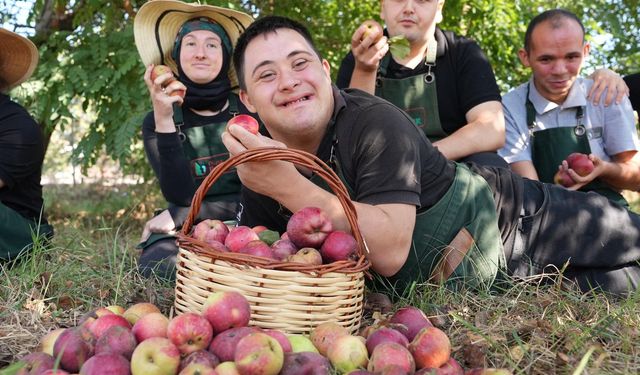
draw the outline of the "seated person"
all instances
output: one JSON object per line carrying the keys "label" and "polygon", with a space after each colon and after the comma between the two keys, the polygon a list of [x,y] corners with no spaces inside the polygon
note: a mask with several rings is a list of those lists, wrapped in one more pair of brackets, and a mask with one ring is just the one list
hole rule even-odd
{"label": "seated person", "polygon": [[[362,25],[352,34],[351,51],[343,60],[339,69],[336,83],[339,88],[358,88],[387,100],[405,110],[439,150],[450,160],[469,161],[506,167],[506,163],[496,154],[496,150],[504,145],[505,130],[499,89],[489,61],[475,41],[440,29],[436,26],[442,19],[444,0],[437,0],[437,6],[433,7],[430,2],[400,1],[381,1],[381,14],[389,37],[404,35],[409,41],[411,52],[405,57],[392,56],[385,37],[376,42],[381,33],[369,33],[363,38],[367,26]],[[402,22],[402,14],[408,14],[418,22],[412,23]]]}
{"label": "seated person", "polygon": [[0,27],[0,103],[0,262],[11,261],[33,248],[34,239],[40,236],[47,238],[53,235],[53,229],[48,223],[43,214],[43,204],[41,176],[45,150],[43,135],[39,125],[22,106],[12,101],[8,95],[10,90],[30,78],[38,63],[39,58],[36,46],[30,40]]}
{"label": "seated person", "polygon": [[[432,145],[408,115],[386,101],[359,90],[339,90],[332,85],[329,64],[318,52],[308,31],[301,24],[283,17],[265,16],[252,23],[238,40],[233,59],[239,80],[241,100],[261,118],[272,138],[252,134],[239,126],[231,126],[221,136],[231,155],[262,147],[290,148],[312,153],[331,166],[347,185],[360,230],[367,244],[371,270],[394,295],[401,295],[415,283],[442,282],[447,285],[487,288],[505,276],[526,277],[560,269],[584,291],[595,289],[622,294],[637,291],[640,278],[640,216],[597,194],[586,194],[524,178],[507,169],[459,163],[449,160]],[[314,183],[314,177],[287,161],[260,161],[238,165],[237,170],[243,185],[241,223],[248,226],[261,225],[283,233],[290,213],[309,206],[321,207],[331,220],[334,230],[351,231],[350,226],[338,197]]]}
{"label": "seated person", "polygon": [[[575,15],[563,9],[554,9],[542,13],[531,21],[526,32],[524,46],[519,52],[520,61],[532,70],[532,79],[504,95],[503,104],[507,129],[507,144],[499,151],[514,171],[524,177],[545,182],[554,182],[554,175],[560,170],[566,172],[575,183],[570,188],[585,191],[595,191],[623,205],[628,204],[619,192],[623,189],[639,190],[640,186],[640,175],[638,150],[639,144],[631,106],[628,99],[624,97],[619,105],[594,104],[586,99],[593,82],[579,77],[582,64],[589,51],[589,46],[584,39],[584,27]],[[575,152],[589,155],[595,167],[591,173],[581,176],[568,166],[565,160],[568,155]]]}
{"label": "seated person", "polygon": [[[175,275],[175,260],[178,250],[173,232],[180,229],[188,213],[194,193],[213,167],[227,158],[228,154],[220,138],[228,120],[237,114],[249,113],[233,91],[237,86],[237,79],[231,64],[232,50],[238,36],[253,19],[247,14],[213,6],[164,1],[146,3],[141,7],[134,24],[135,41],[142,61],[147,67],[144,77],[154,109],[144,119],[142,131],[145,151],[160,184],[161,190],[170,206],[146,223],[139,247],[143,249],[139,261],[140,272],[148,276],[154,272],[161,277],[173,279]],[[240,182],[234,170],[225,174],[211,187],[202,203],[197,220],[208,218],[223,220],[235,220],[240,191]],[[152,80],[150,75],[155,64],[167,64],[177,75],[177,81],[169,74],[163,74]]]}

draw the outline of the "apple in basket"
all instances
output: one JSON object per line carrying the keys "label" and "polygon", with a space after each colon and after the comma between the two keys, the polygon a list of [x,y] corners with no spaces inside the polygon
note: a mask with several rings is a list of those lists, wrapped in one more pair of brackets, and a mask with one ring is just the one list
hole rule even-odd
{"label": "apple in basket", "polygon": [[308,247],[319,249],[327,236],[333,229],[332,223],[324,211],[317,207],[304,207],[293,214],[290,218],[287,223],[286,231],[290,240],[299,248]]}
{"label": "apple in basket", "polygon": [[273,252],[274,258],[280,260],[285,260],[291,255],[295,254],[298,250],[294,243],[288,239],[280,239],[275,242],[270,246]]}
{"label": "apple in basket", "polygon": [[223,244],[229,232],[229,228],[225,223],[220,220],[212,219],[205,219],[196,225],[193,230],[192,237],[199,240],[204,241],[208,243],[211,241],[217,241]]}
{"label": "apple in basket", "polygon": [[260,240],[253,240],[242,247],[239,251],[239,253],[248,254],[254,256],[262,257],[272,259],[274,259],[274,253],[270,246],[264,242]]}
{"label": "apple in basket", "polygon": [[258,234],[253,231],[250,227],[246,226],[238,226],[232,228],[229,233],[226,237],[224,244],[231,252],[239,252],[244,246],[250,242],[255,240],[259,240]]}
{"label": "apple in basket", "polygon": [[357,242],[351,234],[338,230],[332,232],[328,235],[320,248],[320,252],[322,256],[324,263],[330,263],[343,260],[355,260],[357,257]]}
{"label": "apple in basket", "polygon": [[319,251],[314,248],[310,247],[304,247],[296,252],[295,254],[291,255],[287,258],[287,261],[292,262],[305,264],[310,265],[321,265],[323,262],[322,257]]}

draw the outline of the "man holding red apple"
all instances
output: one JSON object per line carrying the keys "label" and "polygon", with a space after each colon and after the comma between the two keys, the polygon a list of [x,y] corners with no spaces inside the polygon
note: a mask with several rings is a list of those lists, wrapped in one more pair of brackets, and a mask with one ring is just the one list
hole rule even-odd
{"label": "man holding red apple", "polygon": [[[523,178],[507,169],[458,163],[448,159],[435,148],[407,114],[387,101],[359,90],[338,90],[331,82],[329,64],[319,54],[307,29],[290,18],[266,16],[252,23],[240,37],[234,53],[234,65],[238,74],[241,101],[259,115],[272,138],[252,134],[239,126],[230,126],[221,138],[232,155],[260,147],[290,148],[312,153],[331,166],[346,184],[358,218],[358,226],[368,246],[367,256],[382,288],[392,288],[391,295],[401,295],[416,283],[435,282],[485,289],[506,276],[525,277],[562,269],[565,277],[576,282],[585,291],[595,288],[622,294],[636,290],[640,280],[640,216],[598,195],[594,197],[557,186]],[[332,223],[333,230],[351,232],[339,198],[316,183],[313,175],[285,161],[257,161],[238,165],[238,174],[243,184],[241,224],[251,226],[260,224],[283,233],[290,215],[304,207],[321,207]]]}
{"label": "man holding red apple", "polygon": [[[507,128],[507,143],[500,153],[515,172],[525,177],[546,182],[557,182],[572,190],[594,191],[624,205],[628,205],[620,193],[622,189],[640,190],[640,157],[637,152],[640,147],[632,108],[628,98],[624,97],[619,104],[607,106],[590,102],[587,97],[594,81],[579,77],[583,62],[588,54],[590,46],[584,39],[584,26],[574,14],[562,9],[555,9],[541,13],[531,21],[526,32],[524,46],[519,52],[520,61],[532,70],[532,79],[503,96],[503,104]],[[589,161],[593,163],[593,168],[588,168]]]}

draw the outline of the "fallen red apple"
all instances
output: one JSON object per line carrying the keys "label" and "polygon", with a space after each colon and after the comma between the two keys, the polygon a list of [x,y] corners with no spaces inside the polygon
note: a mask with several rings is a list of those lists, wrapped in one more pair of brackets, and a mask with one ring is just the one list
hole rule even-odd
{"label": "fallen red apple", "polygon": [[137,345],[137,341],[132,331],[128,328],[115,325],[106,330],[96,342],[95,347],[95,355],[102,353],[109,352],[120,354],[128,360],[130,360],[131,356]]}
{"label": "fallen red apple", "polygon": [[59,336],[66,328],[58,328],[49,332],[43,336],[38,347],[39,351],[46,353],[53,356],[53,347],[56,341]]}
{"label": "fallen red apple", "polygon": [[202,315],[208,320],[212,327],[214,336],[230,328],[247,326],[250,320],[251,310],[248,300],[241,294],[235,291],[220,291],[211,293],[207,298],[202,307]]}
{"label": "fallen red apple", "polygon": [[438,368],[445,364],[449,360],[451,352],[451,344],[447,335],[439,329],[432,326],[427,326],[420,331],[411,342],[408,348],[415,360],[417,369],[420,369],[425,367]]}
{"label": "fallen red apple", "polygon": [[132,355],[131,362],[131,369],[132,375],[146,375],[150,374],[159,375],[176,375],[180,362],[180,352],[176,346],[168,339],[163,337],[152,337],[140,343],[136,348]]}
{"label": "fallen red apple", "polygon": [[96,339],[100,338],[106,330],[114,326],[120,326],[131,330],[131,325],[126,318],[120,315],[111,314],[101,316],[93,322],[89,324],[88,329],[92,332]]}
{"label": "fallen red apple", "polygon": [[140,302],[128,307],[122,315],[128,320],[131,325],[134,325],[137,321],[139,319],[143,316],[150,313],[155,312],[160,312],[159,308],[153,304],[149,302]]}
{"label": "fallen red apple", "polygon": [[214,354],[206,350],[198,350],[188,355],[181,360],[180,364],[179,371],[181,371],[188,366],[192,364],[199,364],[204,365],[208,367],[214,368],[220,363],[220,359]]}
{"label": "fallen red apple", "polygon": [[330,263],[343,260],[352,260],[357,258],[357,242],[351,234],[346,232],[337,230],[328,234],[321,247],[320,250],[324,263]]}
{"label": "fallen red apple", "polygon": [[75,327],[73,328],[68,328],[60,334],[53,347],[53,358],[60,358],[60,366],[65,370],[73,373],[77,373],[85,362],[94,354],[94,339],[92,333],[81,327]]}
{"label": "fallen red apple", "polygon": [[213,336],[213,329],[207,319],[198,314],[189,312],[176,316],[169,321],[166,332],[168,337],[171,341],[180,351],[183,357],[197,351],[205,349],[209,346]]}
{"label": "fallen red apple", "polygon": [[336,371],[343,374],[361,368],[366,368],[369,359],[366,347],[363,341],[356,336],[350,335],[346,335],[337,338],[332,346],[328,349],[327,357]]}
{"label": "fallen red apple", "polygon": [[268,329],[263,331],[263,332],[272,337],[276,339],[281,346],[283,350],[284,353],[288,353],[292,351],[292,346],[286,334],[283,332],[279,330],[273,329]]}
{"label": "fallen red apple", "polygon": [[464,375],[465,371],[456,360],[452,357],[445,363],[445,364],[438,368],[430,368],[426,367],[421,369],[414,374],[417,375]]}
{"label": "fallen red apple", "polygon": [[333,231],[333,226],[328,216],[319,207],[304,207],[293,214],[287,222],[287,232],[290,240],[299,248],[308,247],[319,249],[329,233]]}
{"label": "fallen red apple", "polygon": [[238,114],[230,119],[227,123],[227,131],[231,125],[238,125],[242,127],[246,130],[253,134],[257,135],[259,131],[259,125],[256,119],[250,115],[242,114]]}
{"label": "fallen red apple", "polygon": [[366,340],[365,344],[367,348],[369,353],[373,353],[374,349],[380,344],[387,342],[394,342],[408,348],[409,343],[408,339],[404,334],[397,330],[392,328],[386,327],[380,327],[369,334]]}
{"label": "fallen red apple", "polygon": [[245,336],[251,333],[260,331],[254,327],[243,326],[241,327],[230,328],[216,335],[213,339],[208,349],[209,351],[217,356],[221,362],[233,361],[236,347],[238,342]]}
{"label": "fallen red apple", "polygon": [[51,369],[55,368],[55,359],[52,355],[42,352],[33,352],[23,357],[20,361],[24,362],[24,366],[14,375],[31,375],[40,374],[45,371]]}
{"label": "fallen red apple", "polygon": [[275,375],[279,373],[282,368],[284,359],[284,353],[281,346],[276,339],[262,332],[254,332],[244,337],[238,342],[234,357],[234,361],[240,373],[244,375]]}
{"label": "fallen red apple", "polygon": [[296,353],[285,353],[283,365],[279,375],[328,375],[332,374],[331,365],[327,358],[315,352],[298,352]]}
{"label": "fallen red apple", "polygon": [[334,321],[329,321],[321,323],[312,329],[309,334],[309,338],[320,354],[326,356],[330,347],[334,345],[337,338],[350,334],[347,329]]}
{"label": "fallen red apple", "polygon": [[106,352],[97,354],[88,359],[83,365],[80,370],[79,375],[98,375],[111,374],[126,375],[131,374],[130,367],[130,362],[124,357],[117,353]]}
{"label": "fallen red apple", "polygon": [[400,367],[405,373],[410,374],[414,373],[416,366],[414,358],[406,346],[393,342],[385,342],[376,346],[371,355],[367,368],[370,371],[375,373],[383,371],[385,367],[394,366]]}
{"label": "fallen red apple", "polygon": [[411,306],[405,306],[394,313],[389,320],[390,323],[395,323],[403,325],[407,328],[406,332],[402,331],[406,336],[409,341],[412,341],[419,331],[425,327],[432,325],[423,311],[417,307]]}
{"label": "fallen red apple", "polygon": [[592,172],[594,168],[594,165],[588,155],[580,153],[572,153],[567,156],[566,160],[569,167],[574,170],[577,174],[583,177],[586,176]]}
{"label": "fallen red apple", "polygon": [[145,315],[136,321],[132,328],[132,332],[139,344],[150,338],[157,337],[166,337],[167,329],[169,322],[168,318],[161,313],[157,312],[153,312]]}

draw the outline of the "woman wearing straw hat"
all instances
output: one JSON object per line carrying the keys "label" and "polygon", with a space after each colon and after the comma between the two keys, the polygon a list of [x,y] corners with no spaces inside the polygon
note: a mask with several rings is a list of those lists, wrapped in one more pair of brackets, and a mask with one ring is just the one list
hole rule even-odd
{"label": "woman wearing straw hat", "polygon": [[42,215],[43,201],[40,181],[45,148],[40,127],[24,108],[10,99],[8,92],[29,78],[38,64],[38,51],[34,44],[26,38],[0,27],[0,261],[4,262],[12,260],[33,247],[34,238],[39,236],[48,237],[54,233]]}
{"label": "woman wearing straw hat", "polygon": [[[201,182],[215,165],[229,156],[220,138],[228,120],[236,114],[249,112],[233,91],[237,88],[237,78],[231,62],[233,46],[241,32],[253,21],[252,17],[244,13],[214,6],[193,4],[170,0],[149,1],[141,7],[134,22],[135,42],[142,61],[147,67],[144,77],[154,109],[143,121],[143,141],[148,159],[160,183],[160,187],[169,207],[146,223],[139,246],[142,250],[139,262],[140,271],[147,276],[152,274],[171,279],[175,277],[175,259],[178,250],[173,232],[178,229],[186,218],[193,195]],[[235,171],[221,177],[208,192],[200,210],[199,219],[211,218],[225,220],[235,220],[239,198],[240,182]],[[162,74],[151,79],[153,67],[159,64],[169,66],[178,79],[174,81],[171,73]]]}

